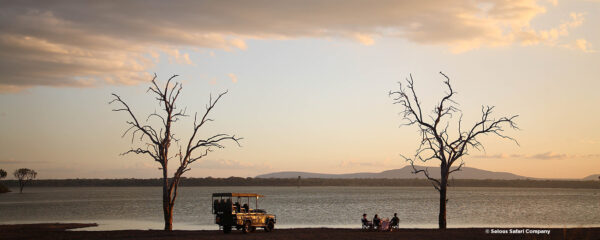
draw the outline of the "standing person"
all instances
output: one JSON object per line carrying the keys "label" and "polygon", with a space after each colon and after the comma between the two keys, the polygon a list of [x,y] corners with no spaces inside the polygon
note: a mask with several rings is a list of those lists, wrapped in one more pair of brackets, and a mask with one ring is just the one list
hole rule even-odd
{"label": "standing person", "polygon": [[375,227],[378,231],[380,227],[381,219],[377,216],[379,215],[375,214],[373,219],[372,222],[374,227]]}
{"label": "standing person", "polygon": [[394,217],[391,219],[390,226],[390,230],[394,228],[398,228],[399,226],[399,218],[397,217],[397,213],[394,213]]}

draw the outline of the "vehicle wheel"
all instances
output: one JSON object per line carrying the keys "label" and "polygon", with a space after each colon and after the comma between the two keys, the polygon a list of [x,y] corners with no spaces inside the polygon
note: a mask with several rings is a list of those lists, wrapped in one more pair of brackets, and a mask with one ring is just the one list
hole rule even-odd
{"label": "vehicle wheel", "polygon": [[230,233],[232,228],[231,226],[223,226],[223,232],[226,234]]}
{"label": "vehicle wheel", "polygon": [[247,233],[250,232],[250,221],[246,221],[243,226],[242,231],[243,233]]}
{"label": "vehicle wheel", "polygon": [[253,226],[252,227],[251,226],[249,230],[251,231],[249,232],[254,232],[256,229],[257,228]]}
{"label": "vehicle wheel", "polygon": [[273,221],[269,221],[265,227],[266,228],[264,228],[266,232],[269,232],[273,231],[274,227],[274,225]]}

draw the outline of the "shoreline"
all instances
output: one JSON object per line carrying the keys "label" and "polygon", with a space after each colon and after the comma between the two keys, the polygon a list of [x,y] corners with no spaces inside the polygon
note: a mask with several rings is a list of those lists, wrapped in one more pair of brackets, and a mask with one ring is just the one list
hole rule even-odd
{"label": "shoreline", "polygon": [[6,224],[0,225],[0,234],[3,240],[22,239],[80,239],[84,240],[115,239],[200,239],[278,239],[286,240],[307,239],[331,239],[335,240],[358,239],[389,239],[393,238],[402,239],[466,239],[546,239],[599,239],[600,233],[600,227],[584,228],[529,228],[525,227],[505,228],[496,227],[482,228],[452,228],[443,230],[435,229],[420,229],[402,228],[392,232],[381,232],[350,228],[302,228],[276,229],[272,232],[264,232],[261,228],[250,234],[244,234],[240,231],[234,231],[229,234],[225,234],[221,231],[215,230],[176,230],[169,232],[158,230],[124,230],[102,231],[87,231],[86,228],[97,226],[97,223],[37,223],[33,224]]}
{"label": "shoreline", "polygon": [[[39,224],[54,224],[61,225],[74,223],[75,224],[88,224],[88,222],[95,222],[85,226],[69,228],[68,231],[120,231],[131,230],[133,231],[140,230],[144,231],[149,230],[153,231],[162,230],[164,223],[160,221],[117,220],[72,219],[64,222],[56,222],[51,220],[31,221],[18,221],[0,222],[0,226],[18,225],[23,226]],[[491,226],[487,225],[474,225],[470,224],[460,225],[449,224],[447,229],[484,229],[488,228],[507,229],[523,228],[534,229],[563,229],[592,228],[600,228],[600,223],[598,224],[586,224],[538,225],[534,224],[524,225],[509,225],[499,224]],[[341,229],[354,230],[361,229],[360,224],[341,224],[329,225],[317,224],[313,225],[303,224],[277,224],[276,227],[279,230],[302,229]],[[219,230],[219,226],[213,223],[209,224],[203,224],[184,222],[174,222],[173,231],[215,231]],[[437,223],[425,224],[410,224],[406,222],[401,222],[400,229],[426,230],[437,229]]]}

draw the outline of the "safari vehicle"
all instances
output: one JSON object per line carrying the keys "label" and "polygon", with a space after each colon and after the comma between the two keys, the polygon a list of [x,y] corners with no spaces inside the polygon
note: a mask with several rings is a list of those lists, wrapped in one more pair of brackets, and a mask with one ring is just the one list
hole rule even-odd
{"label": "safari vehicle", "polygon": [[[222,229],[224,233],[230,233],[233,227],[246,233],[255,231],[257,227],[263,227],[266,232],[272,231],[276,222],[276,216],[272,214],[267,214],[265,210],[261,209],[258,209],[258,199],[265,196],[253,193],[212,193],[212,211],[215,216],[215,222]],[[251,202],[254,202],[255,209],[250,208]]]}

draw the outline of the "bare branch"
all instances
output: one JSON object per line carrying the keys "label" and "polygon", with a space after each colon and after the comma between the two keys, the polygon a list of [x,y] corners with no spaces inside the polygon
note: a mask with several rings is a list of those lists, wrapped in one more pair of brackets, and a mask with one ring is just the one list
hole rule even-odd
{"label": "bare branch", "polygon": [[146,154],[152,157],[155,161],[160,162],[160,160],[155,154],[148,150],[140,149],[142,148],[138,148],[136,149],[131,149],[126,152],[125,152],[120,155],[126,155],[130,153],[141,154]]}
{"label": "bare branch", "polygon": [[412,173],[414,174],[423,173],[428,180],[432,182],[432,184],[436,190],[440,191],[441,183],[439,180],[431,177],[430,176],[427,168],[423,169],[417,169],[414,164],[414,160],[401,155],[405,160],[405,161],[409,162],[413,170]]}
{"label": "bare branch", "polygon": [[133,113],[130,108],[118,95],[113,93],[112,96],[116,97],[108,104],[111,104],[115,102],[122,104],[124,108],[117,109],[113,109],[113,111],[124,111],[128,112],[130,116],[133,120],[133,122],[127,122],[131,125],[144,133],[154,144],[158,144],[158,140],[146,129],[152,129],[152,127],[148,126],[141,126]]}
{"label": "bare branch", "polygon": [[463,163],[462,160],[458,167],[454,169],[449,171],[448,174],[450,174],[457,171],[461,171],[461,169],[464,165],[464,161]]}

